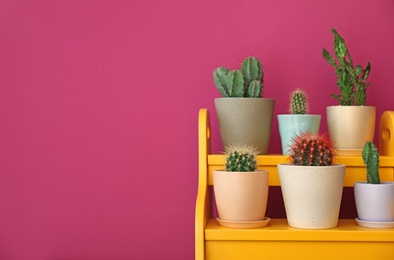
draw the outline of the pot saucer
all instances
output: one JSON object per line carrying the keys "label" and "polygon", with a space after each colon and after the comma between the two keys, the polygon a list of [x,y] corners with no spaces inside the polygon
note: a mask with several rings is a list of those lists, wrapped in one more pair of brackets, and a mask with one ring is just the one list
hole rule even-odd
{"label": "pot saucer", "polygon": [[369,221],[361,220],[358,218],[355,219],[358,225],[363,227],[372,228],[386,228],[386,229],[390,228],[394,228],[394,222],[379,222]]}
{"label": "pot saucer", "polygon": [[220,225],[224,227],[235,228],[259,228],[267,226],[270,220],[272,220],[268,217],[266,217],[262,220],[258,221],[235,221],[221,220],[220,218],[216,218],[216,219]]}

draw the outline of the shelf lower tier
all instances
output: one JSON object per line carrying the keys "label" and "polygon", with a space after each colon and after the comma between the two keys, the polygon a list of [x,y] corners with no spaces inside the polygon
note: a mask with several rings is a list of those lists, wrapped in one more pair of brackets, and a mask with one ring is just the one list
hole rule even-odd
{"label": "shelf lower tier", "polygon": [[286,219],[272,219],[267,227],[252,229],[236,229],[221,227],[215,219],[210,218],[205,229],[206,259],[319,259],[344,259],[348,257],[357,257],[361,259],[394,259],[394,229],[376,229],[366,228],[358,226],[355,220],[349,219],[340,219],[337,227],[333,229],[319,230],[309,230],[292,228],[288,226]]}

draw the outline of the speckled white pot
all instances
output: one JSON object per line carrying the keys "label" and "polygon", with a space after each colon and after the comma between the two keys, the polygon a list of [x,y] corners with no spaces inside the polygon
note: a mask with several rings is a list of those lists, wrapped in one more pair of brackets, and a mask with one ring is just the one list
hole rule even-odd
{"label": "speckled white pot", "polygon": [[275,103],[275,99],[261,98],[214,98],[215,106],[218,119],[220,134],[222,141],[224,147],[232,143],[236,143],[256,146],[261,154],[267,154],[270,139],[272,122]]}
{"label": "speckled white pot", "polygon": [[329,166],[298,166],[287,164],[278,164],[278,170],[288,223],[291,227],[307,229],[325,229],[334,228],[337,226],[342,195],[345,172],[346,168],[344,164],[340,164]]}

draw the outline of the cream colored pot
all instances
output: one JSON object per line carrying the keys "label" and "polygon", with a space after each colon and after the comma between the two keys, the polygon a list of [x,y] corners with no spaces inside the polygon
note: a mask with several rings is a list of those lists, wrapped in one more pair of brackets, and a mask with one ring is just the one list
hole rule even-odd
{"label": "cream colored pot", "polygon": [[325,229],[334,228],[337,226],[342,195],[346,165],[340,164],[329,166],[299,166],[287,164],[278,164],[278,169],[287,218],[289,226],[297,228],[310,229]]}

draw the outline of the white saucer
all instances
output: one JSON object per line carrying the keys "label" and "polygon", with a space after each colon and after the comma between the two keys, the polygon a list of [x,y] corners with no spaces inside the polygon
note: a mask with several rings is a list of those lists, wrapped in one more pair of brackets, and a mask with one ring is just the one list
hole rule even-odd
{"label": "white saucer", "polygon": [[219,224],[224,227],[235,228],[259,228],[267,226],[270,220],[272,220],[268,217],[265,217],[263,220],[259,221],[235,221],[221,220],[220,218],[216,218]]}
{"label": "white saucer", "polygon": [[355,219],[358,224],[359,225],[363,227],[372,228],[381,228],[385,229],[394,228],[394,222],[377,222],[361,220],[357,218]]}

